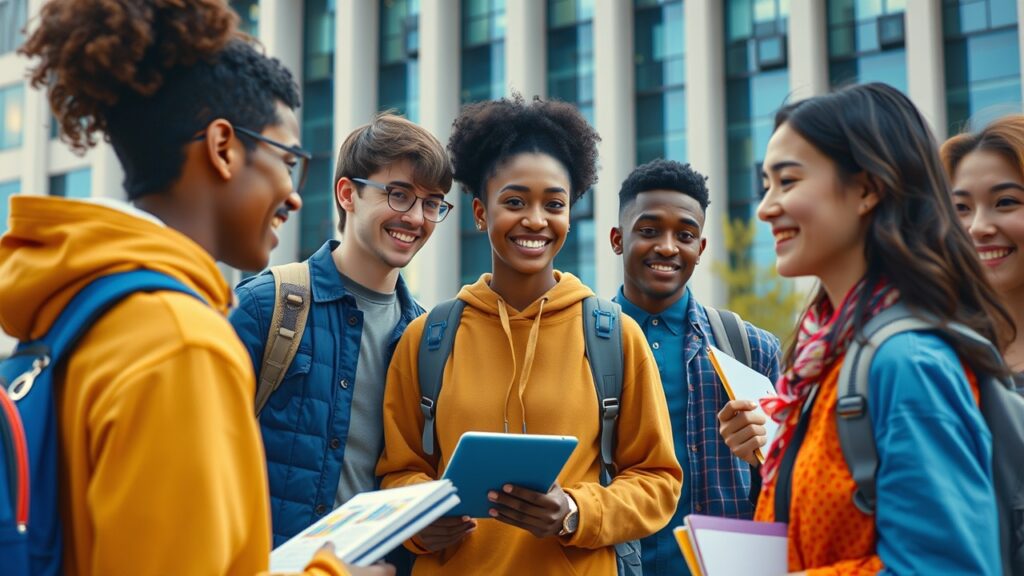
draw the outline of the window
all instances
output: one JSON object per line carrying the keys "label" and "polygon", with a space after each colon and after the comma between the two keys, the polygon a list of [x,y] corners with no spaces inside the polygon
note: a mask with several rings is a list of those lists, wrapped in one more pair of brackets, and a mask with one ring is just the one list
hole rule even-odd
{"label": "window", "polygon": [[419,0],[382,0],[380,4],[380,60],[379,83],[379,106],[381,110],[394,109],[414,122],[418,120],[419,85],[418,80],[418,59],[419,37],[418,23],[419,13]]}
{"label": "window", "polygon": [[26,24],[28,0],[0,0],[0,55],[13,51],[25,40],[22,30]]}
{"label": "window", "polygon": [[906,53],[904,43],[905,29],[904,22],[905,0],[828,0],[828,8],[830,75],[830,82],[833,87],[856,83],[885,82],[904,92],[907,92]]}
{"label": "window", "polygon": [[254,37],[258,37],[259,5],[259,0],[231,0],[230,4],[239,16],[239,29],[248,34]]}
{"label": "window", "polygon": [[4,88],[0,88],[0,150],[20,147],[22,143],[24,118],[24,88],[21,83]]}
{"label": "window", "polygon": [[334,166],[333,129],[334,110],[333,106],[335,46],[334,42],[335,8],[334,0],[306,0],[304,18],[303,76],[301,113],[303,146],[313,154],[308,170],[309,174],[303,190],[303,210],[299,213],[300,241],[299,257],[305,259],[312,255],[334,232],[333,170]]}
{"label": "window", "polygon": [[11,180],[13,181],[0,182],[0,234],[4,233],[7,229],[8,225],[8,211],[9,199],[14,195],[20,193],[20,180]]}
{"label": "window", "polygon": [[81,199],[85,199],[91,197],[91,169],[87,168],[83,168],[62,174],[51,176],[49,180],[49,187],[50,195],[68,198]]}
{"label": "window", "polygon": [[681,161],[686,160],[686,121],[684,11],[682,0],[668,1],[636,0],[634,46],[635,50],[637,163],[641,164],[657,158],[666,158]]}

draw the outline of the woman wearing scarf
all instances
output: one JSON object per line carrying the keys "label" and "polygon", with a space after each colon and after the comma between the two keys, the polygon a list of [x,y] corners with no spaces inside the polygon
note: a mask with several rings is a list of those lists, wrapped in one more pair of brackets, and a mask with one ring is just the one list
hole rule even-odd
{"label": "woman wearing scarf", "polygon": [[[779,111],[763,165],[764,196],[757,215],[772,226],[779,273],[785,277],[816,276],[822,287],[801,318],[794,343],[787,352],[777,398],[765,403],[765,409],[781,426],[762,468],[763,484],[755,517],[759,521],[776,521],[776,496],[790,493],[788,512],[789,570],[815,575],[890,574],[998,574],[1000,569],[997,514],[991,467],[992,438],[977,406],[977,375],[1003,373],[1001,364],[933,333],[911,332],[894,336],[879,348],[869,369],[869,412],[878,452],[876,513],[864,514],[852,501],[856,486],[843,457],[836,425],[837,382],[847,348],[858,329],[880,312],[900,301],[913,311],[968,326],[992,341],[1001,342],[1013,326],[992,288],[985,282],[971,241],[954,217],[947,183],[932,136],[920,114],[903,94],[883,84],[868,84],[792,104]],[[724,421],[723,434],[740,457],[741,436],[757,429],[752,424],[739,429]],[[805,419],[806,434],[795,433]]]}

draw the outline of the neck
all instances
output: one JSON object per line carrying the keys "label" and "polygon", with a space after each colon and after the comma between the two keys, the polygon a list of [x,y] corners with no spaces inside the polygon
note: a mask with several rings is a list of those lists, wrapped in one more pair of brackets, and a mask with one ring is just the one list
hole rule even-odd
{"label": "neck", "polygon": [[216,260],[221,260],[214,225],[210,217],[211,211],[196,209],[196,202],[200,198],[194,197],[192,201],[181,201],[173,191],[163,193],[155,193],[147,195],[131,202],[135,207],[154,215],[170,228],[180,232],[194,241]]}
{"label": "neck", "polygon": [[374,255],[367,253],[353,238],[344,239],[339,246],[332,252],[332,258],[338,271],[365,288],[381,293],[389,293],[395,291],[399,274],[399,269],[391,266],[384,262]]}
{"label": "neck", "polygon": [[837,310],[844,298],[850,291],[867,273],[867,264],[862,253],[858,252],[850,257],[835,262],[828,271],[817,275],[834,309]]}
{"label": "neck", "polygon": [[490,286],[505,302],[518,311],[523,310],[550,290],[556,283],[553,272],[553,267],[549,266],[542,272],[527,275],[518,273],[505,267],[495,265],[493,269]]}
{"label": "neck", "polygon": [[677,292],[667,297],[659,297],[644,293],[637,287],[627,281],[623,286],[623,293],[630,302],[648,314],[660,314],[681,300],[686,292],[686,284]]}

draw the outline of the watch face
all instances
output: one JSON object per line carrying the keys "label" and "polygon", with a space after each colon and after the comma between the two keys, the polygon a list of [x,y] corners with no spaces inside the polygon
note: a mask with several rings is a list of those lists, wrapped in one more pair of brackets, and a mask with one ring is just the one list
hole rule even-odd
{"label": "watch face", "polygon": [[579,517],[578,512],[575,511],[566,516],[563,527],[566,532],[569,533],[575,532],[578,526]]}

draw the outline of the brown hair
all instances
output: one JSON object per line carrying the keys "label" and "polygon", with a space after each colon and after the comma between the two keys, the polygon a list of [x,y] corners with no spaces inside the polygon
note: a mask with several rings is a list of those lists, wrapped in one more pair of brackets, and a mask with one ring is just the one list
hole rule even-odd
{"label": "brown hair", "polygon": [[941,157],[948,176],[951,180],[959,164],[969,153],[976,151],[988,151],[998,153],[1014,166],[1019,173],[1024,174],[1024,115],[1009,115],[996,120],[977,133],[964,133],[951,137],[941,147]]}
{"label": "brown hair", "polygon": [[[901,299],[914,311],[927,313],[945,323],[958,323],[968,326],[1000,348],[1014,336],[1014,322],[994,290],[985,279],[980,262],[965,230],[956,220],[948,185],[933,137],[923,117],[905,95],[886,84],[874,83],[855,86],[786,106],[776,114],[776,129],[785,123],[835,163],[843,178],[863,172],[878,184],[879,202],[870,215],[864,248],[867,288],[855,306],[853,317],[855,329],[861,329],[873,287],[885,278],[900,291]],[[949,335],[951,344],[961,358],[970,360],[972,367],[984,374],[1005,375],[1006,369],[1000,362],[972,343],[959,339],[951,328],[944,326],[940,329]],[[785,366],[792,365],[795,343],[786,352]],[[813,303],[827,296],[820,290]]]}
{"label": "brown hair", "polygon": [[[333,189],[336,193],[338,182],[343,178],[366,178],[383,168],[403,160],[408,160],[413,166],[413,184],[428,190],[437,190],[446,193],[450,190],[453,178],[451,163],[443,146],[428,130],[405,118],[388,111],[377,114],[371,122],[353,131],[340,147],[335,173]],[[334,194],[335,202],[339,215],[338,231],[344,232],[347,214]],[[361,192],[362,185],[356,185],[357,192]]]}

